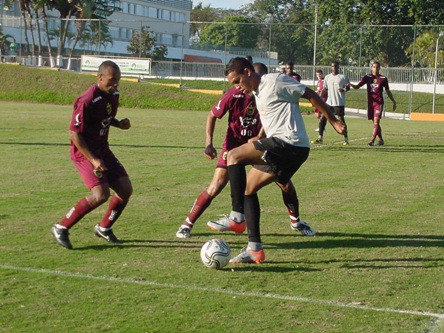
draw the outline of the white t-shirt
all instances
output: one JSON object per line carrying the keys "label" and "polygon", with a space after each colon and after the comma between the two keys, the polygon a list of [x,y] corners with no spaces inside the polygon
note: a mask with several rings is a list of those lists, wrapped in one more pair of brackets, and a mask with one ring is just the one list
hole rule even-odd
{"label": "white t-shirt", "polygon": [[[327,74],[324,79],[324,86],[328,91],[328,97],[326,103],[331,106],[345,106],[345,86],[350,83],[349,79],[345,75],[341,74],[334,75],[332,74]],[[340,87],[344,89],[344,92],[339,92]]]}
{"label": "white t-shirt", "polygon": [[300,83],[294,79],[282,73],[267,74],[262,76],[258,89],[254,92],[257,108],[259,112],[262,124],[266,133],[267,137],[276,137],[292,145],[300,147],[310,147],[309,140],[301,113],[299,107],[299,99],[305,92],[306,86]]}

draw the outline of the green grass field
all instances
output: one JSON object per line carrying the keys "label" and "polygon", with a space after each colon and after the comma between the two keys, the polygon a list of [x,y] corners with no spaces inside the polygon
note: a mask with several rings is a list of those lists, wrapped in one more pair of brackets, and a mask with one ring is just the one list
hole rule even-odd
{"label": "green grass field", "polygon": [[[230,195],[227,187],[197,222],[190,239],[178,240],[174,234],[199,193],[209,184],[216,163],[203,158],[204,129],[207,112],[135,109],[121,109],[118,116],[131,118],[133,127],[128,131],[111,130],[110,140],[113,150],[125,166],[133,182],[134,193],[126,210],[113,230],[126,242],[115,247],[93,236],[93,226],[101,219],[105,206],[91,213],[73,228],[70,237],[75,250],[69,251],[57,245],[50,235],[50,228],[87,192],[69,159],[68,125],[72,111],[70,106],[0,102],[0,180],[0,332],[11,332],[378,332],[444,332],[444,236],[442,224],[444,220],[444,129],[442,123],[414,122],[384,119],[382,125],[386,146],[370,148],[366,146],[372,127],[368,120],[347,117],[351,146],[343,147],[339,136],[329,126],[322,147],[313,147],[309,159],[293,178],[299,194],[302,217],[318,231],[317,237],[301,237],[289,228],[289,219],[276,186],[271,185],[260,191],[263,241],[267,259],[262,265],[229,266],[219,271],[204,268],[199,255],[201,246],[209,239],[220,237],[229,243],[235,255],[246,245],[247,235],[217,234],[206,227],[206,221],[230,210]],[[315,139],[316,118],[312,115],[305,117],[308,132]],[[216,142],[221,143],[226,124],[225,118],[217,123]]]}

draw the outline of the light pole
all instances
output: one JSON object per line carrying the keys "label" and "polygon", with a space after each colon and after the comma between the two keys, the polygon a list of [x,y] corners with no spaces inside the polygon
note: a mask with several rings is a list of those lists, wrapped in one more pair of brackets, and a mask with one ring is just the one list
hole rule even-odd
{"label": "light pole", "polygon": [[438,53],[439,45],[439,41],[440,37],[444,35],[444,32],[440,31],[436,41],[435,57],[434,76],[434,89],[433,93],[432,112],[434,115],[435,111],[435,105],[436,93],[437,75],[438,74],[437,69]]}

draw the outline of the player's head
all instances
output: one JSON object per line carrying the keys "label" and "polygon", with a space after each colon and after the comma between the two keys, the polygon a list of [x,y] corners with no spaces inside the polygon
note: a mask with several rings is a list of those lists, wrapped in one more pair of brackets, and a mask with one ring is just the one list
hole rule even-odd
{"label": "player's head", "polygon": [[252,65],[253,63],[253,59],[251,55],[248,55],[244,58],[247,59]]}
{"label": "player's head", "polygon": [[338,74],[339,72],[339,62],[335,61],[336,62],[332,62],[330,68],[331,66],[331,70],[334,75]]}
{"label": "player's head", "polygon": [[106,93],[111,94],[117,91],[117,89],[121,77],[121,73],[120,69],[118,65],[112,61],[108,60],[102,62],[99,67],[97,77],[98,75],[98,82],[97,84],[100,90]]}
{"label": "player's head", "polygon": [[288,61],[285,65],[286,73],[287,75],[291,75],[292,71],[293,73],[294,67],[294,63],[292,61]]}
{"label": "player's head", "polygon": [[255,72],[259,74],[261,76],[267,74],[268,74],[268,69],[266,65],[262,63],[258,62],[256,63],[253,64],[253,65]]}
{"label": "player's head", "polygon": [[323,71],[319,69],[317,70],[316,71],[316,75],[318,79],[324,78],[323,77]]}
{"label": "player's head", "polygon": [[380,63],[378,61],[374,61],[372,64],[371,68],[373,76],[374,75],[379,75],[380,67]]}
{"label": "player's head", "polygon": [[260,76],[256,73],[252,64],[246,59],[242,57],[237,57],[231,59],[225,68],[225,75],[227,79],[231,84],[240,86],[244,91],[250,92],[256,90],[260,82]]}

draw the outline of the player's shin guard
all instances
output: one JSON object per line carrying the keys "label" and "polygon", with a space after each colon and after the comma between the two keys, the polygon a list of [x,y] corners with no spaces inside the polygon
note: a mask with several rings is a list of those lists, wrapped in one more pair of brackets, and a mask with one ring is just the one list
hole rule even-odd
{"label": "player's shin guard", "polygon": [[69,229],[85,216],[87,214],[94,209],[90,204],[86,198],[83,198],[74,206],[58,224],[65,227]]}
{"label": "player's shin guard", "polygon": [[299,203],[296,190],[292,185],[287,191],[282,190],[282,195],[283,201],[288,210],[290,217],[293,222],[297,222],[299,219]]}
{"label": "player's shin guard", "polygon": [[377,138],[376,137],[380,132],[380,125],[378,124],[374,124],[372,135],[373,138]]}
{"label": "player's shin guard", "polygon": [[232,206],[232,210],[239,213],[244,213],[244,194],[246,186],[246,175],[245,166],[240,164],[234,164],[227,167],[228,172],[231,190]]}
{"label": "player's shin guard", "polygon": [[261,243],[260,230],[260,206],[258,197],[256,193],[254,194],[245,196],[245,216],[247,224],[248,236],[249,242]]}
{"label": "player's shin guard", "polygon": [[121,214],[126,206],[127,203],[115,194],[114,194],[111,199],[107,210],[102,220],[99,225],[104,228],[111,228],[113,224],[114,224]]}
{"label": "player's shin guard", "polygon": [[214,197],[213,197],[205,190],[198,196],[194,203],[192,208],[191,209],[187,219],[186,224],[192,224],[188,226],[191,226],[195,222],[210,205]]}

